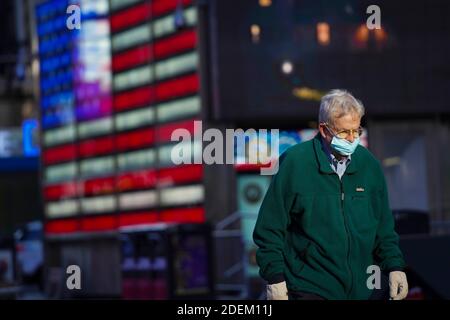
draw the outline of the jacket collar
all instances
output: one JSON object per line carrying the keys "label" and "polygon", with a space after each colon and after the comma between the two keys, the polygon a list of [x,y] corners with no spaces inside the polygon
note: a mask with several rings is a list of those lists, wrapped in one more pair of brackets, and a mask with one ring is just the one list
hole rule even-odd
{"label": "jacket collar", "polygon": [[[319,132],[313,139],[314,151],[318,162],[320,171],[324,173],[331,174],[335,173],[331,167],[330,162],[325,152],[322,147],[321,136]],[[360,146],[359,145],[352,155],[351,160],[344,174],[352,174],[356,172],[358,167],[357,165]]]}

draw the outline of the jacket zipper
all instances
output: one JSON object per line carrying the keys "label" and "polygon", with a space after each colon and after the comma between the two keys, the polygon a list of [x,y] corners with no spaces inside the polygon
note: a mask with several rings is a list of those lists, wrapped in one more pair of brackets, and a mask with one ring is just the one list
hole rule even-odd
{"label": "jacket zipper", "polygon": [[353,284],[353,280],[352,273],[349,261],[350,255],[350,248],[351,242],[349,230],[348,231],[347,219],[344,212],[344,205],[345,193],[344,193],[342,180],[340,178],[341,204],[341,209],[344,220],[344,224],[346,231],[348,243],[347,260],[347,267],[350,277],[350,289],[348,293],[346,294],[349,296],[352,290]]}

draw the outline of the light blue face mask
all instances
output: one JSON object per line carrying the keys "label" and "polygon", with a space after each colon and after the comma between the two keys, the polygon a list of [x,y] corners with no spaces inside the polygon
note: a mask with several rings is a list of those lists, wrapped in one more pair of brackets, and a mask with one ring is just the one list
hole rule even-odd
{"label": "light blue face mask", "polygon": [[356,149],[360,141],[359,137],[355,139],[354,140],[353,142],[349,142],[348,140],[340,138],[333,136],[331,143],[331,147],[340,154],[344,156],[348,156],[352,154]]}

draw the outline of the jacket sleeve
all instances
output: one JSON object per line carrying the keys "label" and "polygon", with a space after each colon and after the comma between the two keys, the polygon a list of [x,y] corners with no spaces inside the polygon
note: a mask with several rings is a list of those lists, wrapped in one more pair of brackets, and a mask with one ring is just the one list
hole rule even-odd
{"label": "jacket sleeve", "polygon": [[379,207],[378,205],[379,222],[376,235],[374,251],[375,257],[379,264],[382,270],[388,272],[402,270],[405,268],[405,262],[401,251],[399,247],[399,237],[394,228],[394,218],[389,205],[388,192],[385,179],[380,165],[379,169],[380,173],[381,187],[378,193],[379,199],[378,198]]}
{"label": "jacket sleeve", "polygon": [[290,189],[290,176],[292,168],[289,164],[290,160],[288,154],[288,150],[280,157],[278,173],[273,178],[260,208],[258,217],[253,234],[253,238],[255,243],[258,247],[256,254],[256,259],[260,268],[259,272],[262,278],[271,283],[276,283],[284,280],[284,256],[283,252],[285,243],[285,238],[290,221],[289,214],[290,208],[295,198]]}

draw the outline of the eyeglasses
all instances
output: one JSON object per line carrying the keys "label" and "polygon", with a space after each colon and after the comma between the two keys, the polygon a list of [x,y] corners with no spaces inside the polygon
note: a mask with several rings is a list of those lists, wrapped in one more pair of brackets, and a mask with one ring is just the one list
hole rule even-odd
{"label": "eyeglasses", "polygon": [[358,138],[362,135],[363,131],[363,129],[364,128],[360,127],[357,129],[344,130],[337,132],[332,131],[328,124],[325,124],[325,125],[332,135],[333,135],[339,138],[344,139],[348,138],[351,134],[353,137],[354,138]]}

